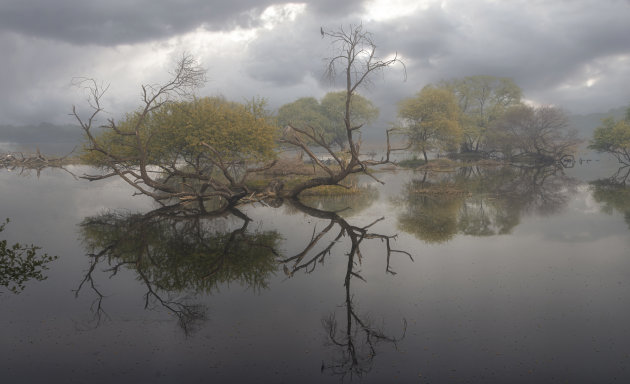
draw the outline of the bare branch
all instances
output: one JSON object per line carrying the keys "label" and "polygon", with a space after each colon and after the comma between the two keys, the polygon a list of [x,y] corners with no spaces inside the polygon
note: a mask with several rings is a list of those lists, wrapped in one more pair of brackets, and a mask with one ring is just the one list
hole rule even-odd
{"label": "bare branch", "polygon": [[[289,197],[297,197],[303,190],[323,185],[336,185],[346,177],[355,173],[364,173],[382,183],[369,172],[369,167],[389,163],[391,151],[403,149],[393,149],[390,144],[389,137],[391,130],[387,130],[387,145],[386,158],[380,161],[366,161],[360,159],[360,130],[364,124],[353,125],[350,118],[352,110],[351,100],[359,86],[369,83],[372,74],[398,63],[402,64],[406,74],[404,63],[400,60],[397,54],[387,59],[379,59],[376,54],[376,45],[373,40],[372,34],[364,30],[363,25],[350,25],[347,30],[343,26],[336,30],[327,30],[322,27],[320,31],[323,37],[329,37],[335,53],[330,57],[326,59],[327,64],[324,76],[333,81],[338,75],[343,74],[345,81],[345,107],[343,118],[349,152],[349,157],[340,156],[332,150],[332,145],[324,140],[322,136],[315,133],[315,129],[311,128],[312,133],[289,125],[285,131],[283,142],[291,144],[300,148],[308,155],[312,162],[328,174],[328,177],[316,177],[299,184],[285,194]],[[324,164],[309,147],[306,142],[314,143],[328,152],[340,168],[334,169]],[[359,139],[355,141],[354,132],[359,132]]]}

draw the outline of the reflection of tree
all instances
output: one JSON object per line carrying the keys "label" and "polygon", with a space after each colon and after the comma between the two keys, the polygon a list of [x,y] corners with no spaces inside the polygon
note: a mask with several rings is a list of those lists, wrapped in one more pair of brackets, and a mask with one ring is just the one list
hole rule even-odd
{"label": "reflection of tree", "polygon": [[602,210],[606,213],[611,214],[615,210],[623,214],[626,222],[630,229],[630,187],[625,182],[627,175],[623,182],[620,182],[616,176],[620,173],[618,171],[617,174],[608,179],[597,180],[590,183],[592,188],[593,197],[598,203],[602,204]]}
{"label": "reflection of tree", "polygon": [[576,190],[577,181],[569,177],[564,174],[562,168],[554,166],[532,168],[531,167],[521,168],[513,168],[514,176],[510,181],[506,183],[496,190],[497,198],[504,199],[507,203],[520,210],[521,213],[534,213],[540,215],[547,215],[559,212],[565,207],[569,200]]}
{"label": "reflection of tree", "polygon": [[[26,282],[33,279],[39,281],[45,280],[47,277],[43,275],[43,271],[48,269],[48,263],[59,258],[56,256],[50,256],[46,254],[38,254],[40,247],[32,245],[25,245],[17,243],[9,245],[6,239],[0,241],[0,285],[6,288],[13,293],[18,294],[24,290]],[[9,220],[8,218],[5,223],[0,224],[0,232],[4,231],[5,227]]]}
{"label": "reflection of tree", "polygon": [[[357,267],[361,262],[363,256],[361,252],[361,243],[366,239],[378,239],[384,243],[386,250],[386,273],[395,274],[391,267],[390,261],[392,254],[399,253],[411,256],[408,252],[392,249],[390,241],[396,237],[371,232],[370,228],[383,219],[379,219],[363,227],[353,226],[334,212],[325,211],[309,207],[295,201],[291,204],[297,209],[311,216],[329,220],[328,225],[319,231],[314,230],[311,240],[302,251],[293,256],[281,260],[285,274],[291,277],[300,270],[310,273],[331,254],[334,247],[341,242],[342,238],[347,237],[350,242],[350,250],[345,254],[348,258],[344,282],[345,294],[345,321],[341,322],[341,329],[334,313],[325,318],[322,322],[328,337],[329,344],[337,348],[337,355],[328,363],[322,364],[322,369],[343,377],[356,375],[361,376],[371,370],[373,360],[377,353],[376,347],[379,343],[388,342],[395,346],[404,336],[406,328],[405,321],[402,336],[398,338],[388,336],[365,316],[360,315],[355,307],[351,290],[351,284],[353,277],[365,281]],[[326,240],[326,235],[333,235],[333,240]],[[323,248],[317,253],[318,246]]]}
{"label": "reflection of tree", "polygon": [[356,192],[346,194],[342,193],[337,195],[327,196],[305,196],[301,197],[301,201],[305,204],[312,206],[316,206],[319,209],[325,211],[333,211],[339,213],[340,216],[347,218],[356,215],[370,206],[378,197],[378,189],[370,187],[364,187],[366,188],[361,188]]}
{"label": "reflection of tree", "polygon": [[5,154],[0,154],[0,169],[5,168],[10,171],[19,171],[19,175],[27,176],[31,174],[31,171],[35,171],[38,178],[40,177],[42,171],[47,168],[58,168],[70,174],[76,179],[76,175],[65,168],[69,154],[59,158],[42,156],[38,148],[36,154],[25,154],[21,152],[16,152]]}
{"label": "reflection of tree", "polygon": [[[100,268],[114,277],[125,269],[132,272],[145,289],[144,299],[145,307],[162,306],[177,316],[180,325],[187,334],[205,317],[205,308],[194,303],[194,296],[201,293],[212,294],[220,284],[235,281],[255,290],[266,288],[269,276],[275,272],[281,263],[286,276],[293,277],[300,271],[310,273],[327,258],[339,251],[347,257],[347,266],[344,278],[345,298],[343,307],[344,321],[338,321],[340,313],[327,315],[322,322],[325,329],[329,346],[335,347],[336,355],[321,368],[331,373],[346,376],[363,375],[370,370],[380,344],[389,343],[395,346],[405,335],[406,321],[400,337],[391,337],[357,309],[351,288],[352,281],[356,278],[365,281],[359,269],[363,256],[360,248],[364,240],[379,240],[383,245],[385,256],[385,273],[396,275],[391,266],[392,255],[409,253],[392,248],[395,237],[376,233],[373,228],[383,217],[365,226],[353,226],[338,213],[309,207],[297,201],[290,201],[290,208],[312,217],[327,220],[327,225],[320,230],[314,229],[312,237],[301,252],[289,257],[281,257],[276,251],[280,236],[276,231],[251,230],[250,219],[235,209],[221,216],[212,216],[159,210],[144,214],[108,213],[85,219],[81,225],[81,234],[90,259],[90,265],[76,292],[91,288],[96,298],[93,304],[96,326],[107,317],[103,307],[105,294],[97,284],[97,272]],[[350,248],[341,250],[346,244]]]}
{"label": "reflection of tree", "polygon": [[429,193],[415,193],[416,189],[421,182],[416,182],[412,181],[407,187],[407,194],[405,203],[408,207],[399,217],[399,228],[404,231],[412,234],[418,238],[429,243],[440,243],[450,240],[457,232],[457,218],[462,202],[460,197],[453,195],[440,195]]}
{"label": "reflection of tree", "polygon": [[399,217],[399,225],[401,229],[429,243],[438,243],[450,240],[458,233],[475,236],[488,236],[510,233],[519,222],[523,214],[532,213],[543,215],[554,213],[564,208],[575,189],[575,181],[567,177],[560,168],[553,166],[538,168],[497,167],[493,168],[463,167],[454,173],[432,175],[424,174],[423,178],[410,181],[406,186],[400,203],[403,209]]}
{"label": "reflection of tree", "polygon": [[630,165],[626,165],[628,166],[622,166],[612,175],[607,179],[605,180],[610,184],[624,185],[628,184],[630,177]]}
{"label": "reflection of tree", "polygon": [[[77,294],[88,283],[97,296],[94,306],[97,324],[105,314],[102,304],[104,296],[96,286],[93,272],[99,264],[106,263],[111,276],[117,275],[123,268],[132,270],[138,279],[145,287],[145,308],[160,304],[176,315],[183,330],[188,333],[193,325],[204,319],[205,309],[191,301],[192,297],[200,293],[211,293],[222,283],[237,282],[255,290],[266,289],[269,277],[277,269],[275,249],[280,238],[277,232],[252,230],[248,228],[250,219],[238,211],[232,209],[230,214],[218,216],[164,214],[161,210],[145,214],[130,214],[108,213],[85,219],[81,224],[81,234],[91,260],[89,269],[77,290]],[[235,218],[243,223],[231,229]]]}

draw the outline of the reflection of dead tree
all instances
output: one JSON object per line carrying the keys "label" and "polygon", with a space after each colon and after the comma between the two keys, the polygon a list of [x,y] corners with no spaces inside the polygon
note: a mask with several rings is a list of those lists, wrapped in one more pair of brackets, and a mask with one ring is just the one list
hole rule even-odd
{"label": "reflection of dead tree", "polygon": [[33,170],[37,172],[37,177],[39,177],[42,170],[49,168],[59,168],[69,173],[76,178],[74,174],[66,169],[65,166],[69,163],[68,156],[71,154],[61,157],[53,157],[42,155],[38,148],[35,154],[25,154],[22,152],[13,152],[5,154],[0,154],[0,168],[5,168],[11,171],[18,169],[20,170],[20,174]]}
{"label": "reflection of dead tree", "polygon": [[347,375],[360,377],[370,372],[374,358],[377,353],[376,346],[380,343],[386,342],[391,343],[397,350],[397,344],[405,337],[407,322],[403,318],[403,329],[400,337],[387,336],[381,329],[374,327],[369,319],[359,317],[354,308],[351,297],[347,296],[345,304],[346,309],[345,330],[341,330],[334,314],[322,320],[322,324],[327,333],[329,344],[338,347],[338,354],[329,364],[324,364],[323,369],[328,370],[335,375],[339,375],[344,379]]}
{"label": "reflection of dead tree", "polygon": [[[391,129],[386,131],[387,139],[386,156],[380,160],[360,160],[360,150],[361,144],[360,131],[362,124],[354,125],[351,119],[352,100],[358,88],[369,83],[371,76],[397,63],[404,65],[397,55],[387,59],[380,59],[376,57],[376,46],[370,33],[363,30],[363,25],[351,25],[347,31],[343,27],[334,31],[323,31],[323,36],[331,38],[333,46],[337,50],[332,57],[328,59],[327,76],[332,80],[341,72],[345,77],[345,99],[344,122],[348,152],[340,154],[334,151],[330,145],[316,128],[300,129],[290,125],[285,128],[282,142],[292,145],[301,149],[325,175],[309,179],[297,185],[285,193],[288,197],[296,197],[304,190],[322,185],[337,185],[350,174],[363,173],[382,183],[370,173],[370,167],[389,163],[391,152],[409,148],[392,148],[390,141],[390,135],[395,130]],[[317,146],[323,148],[332,159],[332,164],[325,164],[312,150],[313,143]]]}
{"label": "reflection of dead tree", "polygon": [[[359,245],[353,246],[348,254],[348,261],[344,284],[345,290],[345,329],[340,331],[334,313],[322,321],[331,345],[338,347],[338,354],[328,365],[324,364],[324,369],[328,369],[332,374],[339,375],[343,378],[355,375],[360,377],[371,370],[373,359],[377,355],[376,347],[377,343],[390,342],[397,350],[397,343],[405,337],[407,323],[403,318],[403,331],[399,338],[388,336],[380,329],[374,326],[369,318],[361,318],[356,312],[351,291],[351,283],[353,276],[365,282],[363,277],[353,270],[356,265],[354,258],[355,254],[361,259]],[[392,251],[388,241],[387,246],[387,272],[394,274],[390,267],[390,256],[392,252],[398,252],[405,253],[411,258],[409,253],[402,251]],[[381,238],[382,234],[371,238]]]}
{"label": "reflection of dead tree", "polygon": [[[106,262],[108,267],[102,271],[110,274],[111,279],[124,269],[132,270],[145,288],[144,299],[146,309],[161,306],[177,317],[180,326],[188,335],[197,324],[205,319],[205,310],[203,306],[190,301],[190,297],[204,292],[209,293],[220,283],[236,280],[256,289],[266,287],[266,277],[276,269],[275,243],[278,238],[277,233],[248,231],[249,218],[235,209],[220,215],[196,215],[186,211],[177,211],[170,207],[156,210],[143,215],[137,215],[109,213],[86,219],[81,225],[83,237],[87,247],[99,251],[89,254],[91,261],[86,275],[76,291],[76,296],[87,283],[98,296],[92,308],[98,326],[104,313],[102,304],[104,296],[96,286],[93,276],[98,264]],[[235,217],[242,221],[242,225],[231,231],[221,227],[228,222],[219,220]]]}
{"label": "reflection of dead tree", "polygon": [[[386,249],[386,272],[394,275],[396,274],[392,269],[390,263],[392,254],[397,253],[405,254],[413,261],[411,254],[405,251],[393,249],[391,246],[391,241],[396,239],[397,235],[386,235],[370,232],[370,228],[385,218],[380,218],[376,220],[368,225],[361,227],[351,225],[336,212],[325,211],[304,205],[299,200],[290,200],[292,206],[302,212],[314,217],[331,220],[325,228],[318,232],[314,229],[311,239],[305,248],[297,254],[291,257],[279,261],[285,265],[285,274],[292,275],[301,270],[311,273],[315,268],[317,263],[323,263],[326,257],[330,254],[333,247],[340,242],[343,237],[349,237],[351,244],[351,248],[348,253],[352,258],[356,255],[360,263],[362,257],[360,246],[363,240],[368,239],[378,239],[385,243]],[[335,225],[339,225],[339,231],[335,238],[322,250],[313,255],[310,254],[313,248],[320,243],[325,236]],[[353,272],[354,276],[364,280],[359,274]]]}
{"label": "reflection of dead tree", "polygon": [[[168,310],[177,317],[179,325],[186,335],[191,334],[197,324],[206,319],[205,310],[203,305],[188,302],[189,297],[180,297],[172,298],[169,294],[167,298],[157,291],[161,288],[157,284],[154,288],[154,284],[141,269],[137,269],[138,274],[146,287],[147,291],[144,296],[145,300],[144,308],[147,309],[151,308],[152,300]],[[113,267],[111,277],[116,274]]]}
{"label": "reflection of dead tree", "polygon": [[101,325],[104,320],[108,320],[111,318],[104,309],[102,304],[105,297],[97,287],[94,281],[93,274],[96,267],[107,254],[115,245],[113,244],[107,247],[106,247],[96,254],[92,253],[88,254],[90,261],[90,265],[83,279],[80,283],[76,290],[74,290],[75,294],[75,298],[78,298],[80,292],[84,285],[84,284],[89,283],[90,289],[95,293],[96,297],[89,308],[93,314],[92,324],[94,323],[93,329]]}
{"label": "reflection of dead tree", "polygon": [[[351,291],[351,283],[353,278],[357,278],[365,282],[359,271],[355,271],[356,266],[361,263],[362,255],[360,246],[364,239],[378,239],[386,244],[386,272],[395,275],[391,267],[391,255],[395,253],[405,254],[413,261],[411,254],[405,251],[393,249],[390,241],[396,237],[370,232],[370,228],[383,219],[378,219],[366,226],[360,227],[351,225],[335,212],[324,211],[303,205],[298,201],[293,201],[292,206],[311,216],[330,220],[329,224],[319,232],[314,231],[310,241],[302,251],[281,261],[284,265],[284,272],[290,277],[300,270],[309,273],[313,271],[318,263],[323,263],[325,258],[331,254],[333,247],[345,237],[350,239],[350,249],[346,254],[348,258],[346,273],[344,281],[345,295],[345,330],[340,332],[336,318],[333,313],[321,322],[326,330],[330,344],[339,347],[339,356],[335,358],[328,364],[323,364],[323,369],[327,369],[332,373],[344,377],[349,374],[360,376],[370,371],[373,359],[376,354],[376,344],[384,342],[392,343],[396,348],[397,343],[404,338],[407,323],[403,320],[403,331],[401,336],[397,338],[388,336],[381,330],[373,326],[370,320],[359,316],[354,306]],[[339,225],[339,231],[327,245],[324,238],[335,226]],[[314,255],[310,255],[320,242],[324,242],[325,247]]]}

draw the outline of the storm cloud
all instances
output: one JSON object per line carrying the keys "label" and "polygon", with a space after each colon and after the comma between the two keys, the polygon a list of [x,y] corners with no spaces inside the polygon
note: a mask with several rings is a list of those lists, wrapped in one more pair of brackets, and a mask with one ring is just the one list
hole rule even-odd
{"label": "storm cloud", "polygon": [[360,91],[381,107],[380,125],[395,119],[396,102],[417,93],[424,85],[444,79],[481,74],[510,77],[523,88],[526,99],[538,104],[554,104],[576,113],[599,112],[630,103],[630,43],[630,2],[626,0],[527,1],[457,0],[402,1],[398,0],[313,1],[289,3],[260,0],[211,1],[194,0],[161,2],[142,0],[84,1],[6,0],[0,3],[0,51],[4,54],[0,76],[0,124],[72,123],[68,113],[72,105],[85,108],[83,93],[70,85],[73,77],[89,76],[111,84],[105,102],[109,117],[116,117],[138,106],[140,84],[160,82],[174,60],[185,51],[194,55],[208,71],[209,83],[198,93],[203,96],[220,94],[238,101],[258,95],[266,97],[273,109],[302,96],[320,97],[335,86],[322,78],[325,57],[331,56],[330,42],[320,36],[320,26],[329,29],[360,23],[373,34],[379,54],[383,57],[396,53],[406,63],[407,81],[400,67],[375,78],[371,86]]}

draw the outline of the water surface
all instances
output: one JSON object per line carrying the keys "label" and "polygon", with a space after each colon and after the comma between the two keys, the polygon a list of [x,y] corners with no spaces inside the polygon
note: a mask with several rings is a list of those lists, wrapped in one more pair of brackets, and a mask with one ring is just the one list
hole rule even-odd
{"label": "water surface", "polygon": [[[47,169],[37,174],[0,171],[2,218],[11,218],[0,239],[41,247],[37,254],[57,257],[38,267],[43,278],[30,278],[16,294],[10,290],[12,275],[2,276],[7,286],[0,286],[2,348],[0,354],[3,382],[42,382],[312,382],[602,382],[627,381],[630,361],[630,195],[625,185],[597,182],[614,174],[614,169],[592,162],[564,172],[502,168],[468,168],[449,173],[401,171],[380,174],[385,187],[363,179],[367,191],[359,196],[303,199],[304,205],[286,202],[278,206],[243,206],[239,211],[217,217],[170,217],[157,214],[151,200],[134,196],[131,188],[116,180],[89,183],[61,170]],[[74,166],[68,170],[81,175],[86,169]]]}

